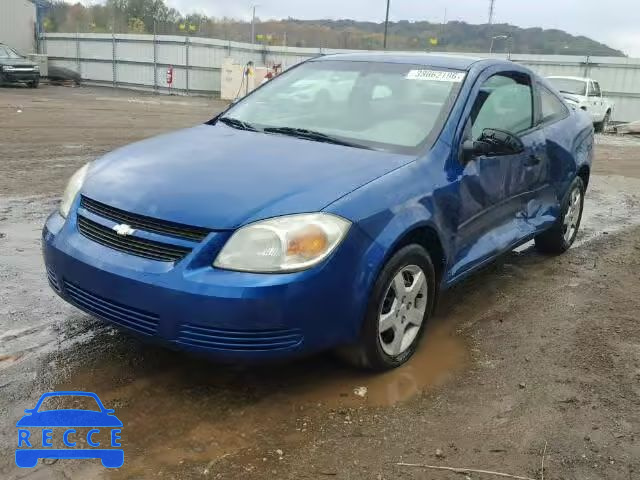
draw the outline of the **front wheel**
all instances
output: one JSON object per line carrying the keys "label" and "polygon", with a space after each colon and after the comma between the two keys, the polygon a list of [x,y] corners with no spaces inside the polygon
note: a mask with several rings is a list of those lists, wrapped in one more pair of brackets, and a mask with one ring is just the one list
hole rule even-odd
{"label": "front wheel", "polygon": [[38,88],[39,84],[39,80],[35,80],[30,82],[29,81],[28,86],[31,88]]}
{"label": "front wheel", "polygon": [[585,187],[584,183],[580,177],[576,177],[569,188],[569,192],[562,205],[562,211],[560,216],[552,227],[535,238],[536,247],[541,251],[547,253],[563,253],[569,249],[577,236],[582,217],[584,203]]}
{"label": "front wheel", "polygon": [[413,354],[417,348],[425,326],[432,313],[436,291],[436,280],[434,268],[428,252],[421,245],[413,244],[401,249],[392,256],[382,270],[377,279],[370,298],[360,337],[357,344],[342,350],[343,357],[357,366],[377,370],[386,370],[398,367],[407,361]]}

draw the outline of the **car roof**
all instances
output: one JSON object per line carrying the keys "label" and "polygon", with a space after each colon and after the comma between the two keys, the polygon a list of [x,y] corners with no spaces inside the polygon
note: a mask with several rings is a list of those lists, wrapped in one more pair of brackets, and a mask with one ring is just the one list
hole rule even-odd
{"label": "car roof", "polygon": [[592,79],[584,77],[566,76],[548,76],[545,78],[550,79],[563,79],[579,81],[587,82],[591,80]]}
{"label": "car roof", "polygon": [[458,55],[449,55],[433,54],[418,52],[414,53],[380,52],[359,52],[357,53],[332,54],[314,58],[313,61],[324,61],[331,60],[394,63],[414,64],[440,68],[447,68],[459,70],[469,70],[472,65],[481,61],[491,64],[506,64],[511,63],[504,60],[483,58]]}

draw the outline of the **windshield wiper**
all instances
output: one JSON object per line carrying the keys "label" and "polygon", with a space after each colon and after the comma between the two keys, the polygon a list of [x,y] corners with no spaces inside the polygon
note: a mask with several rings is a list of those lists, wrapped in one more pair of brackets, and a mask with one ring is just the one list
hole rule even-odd
{"label": "windshield wiper", "polygon": [[340,139],[336,137],[319,132],[302,128],[288,127],[265,127],[262,132],[268,133],[272,133],[286,135],[315,141],[359,148],[369,149],[368,147]]}
{"label": "windshield wiper", "polygon": [[231,117],[221,117],[217,119],[217,122],[220,122],[237,129],[243,130],[254,131],[258,131],[258,129],[251,124],[247,122]]}

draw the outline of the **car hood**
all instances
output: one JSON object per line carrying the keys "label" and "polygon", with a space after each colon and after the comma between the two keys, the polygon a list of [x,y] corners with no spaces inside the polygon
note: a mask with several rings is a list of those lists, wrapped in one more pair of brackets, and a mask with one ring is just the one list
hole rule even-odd
{"label": "car hood", "polygon": [[317,211],[357,188],[412,161],[415,157],[323,143],[279,135],[239,130],[220,124],[199,126],[152,138],[119,149],[103,157],[92,166],[82,189],[83,195],[126,211],[174,222],[219,230],[232,229],[249,222],[279,215]]}
{"label": "car hood", "polygon": [[16,59],[12,58],[4,58],[0,59],[0,65],[5,65],[18,66],[22,67],[24,66],[29,67],[33,67],[34,63],[26,59],[20,58]]}

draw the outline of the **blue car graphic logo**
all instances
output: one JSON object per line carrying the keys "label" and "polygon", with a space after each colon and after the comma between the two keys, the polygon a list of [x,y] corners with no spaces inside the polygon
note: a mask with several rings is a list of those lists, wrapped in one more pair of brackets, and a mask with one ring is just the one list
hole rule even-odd
{"label": "blue car graphic logo", "polygon": [[[114,414],[114,410],[105,408],[96,393],[76,391],[47,392],[42,395],[34,408],[25,410],[26,415],[17,422],[18,432],[18,446],[15,453],[15,461],[17,466],[23,468],[31,468],[35,466],[39,459],[100,459],[104,467],[111,468],[120,468],[124,462],[124,453],[121,447],[120,438],[122,423]],[[93,398],[101,411],[79,409],[58,409],[43,411],[39,411],[43,401],[51,397],[88,397]],[[65,429],[62,438],[65,448],[53,448],[52,436],[54,429]],[[80,435],[74,428],[90,428],[84,437],[89,448],[75,448]],[[105,448],[96,437],[100,432],[100,428],[109,429],[109,448]],[[41,437],[32,430],[32,428],[42,428]]]}

